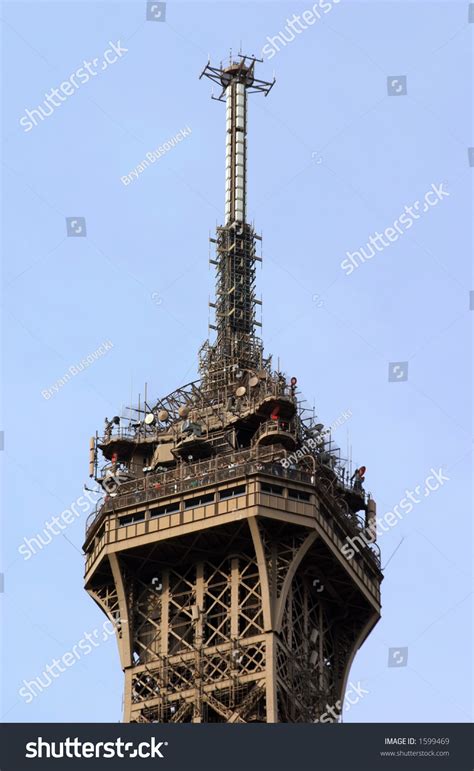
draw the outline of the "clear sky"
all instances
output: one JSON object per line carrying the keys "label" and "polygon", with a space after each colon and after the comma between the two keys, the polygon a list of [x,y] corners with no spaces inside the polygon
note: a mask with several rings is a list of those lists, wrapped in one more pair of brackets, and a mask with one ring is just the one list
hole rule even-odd
{"label": "clear sky", "polygon": [[[385,572],[382,619],[356,658],[349,680],[368,691],[344,717],[346,721],[467,721],[471,719],[472,599],[470,356],[472,177],[468,149],[472,144],[472,33],[467,2],[356,2],[341,0],[315,20],[258,67],[259,77],[278,80],[269,97],[251,96],[249,126],[249,214],[263,237],[263,266],[257,281],[263,300],[263,341],[327,425],[348,409],[353,415],[334,435],[344,450],[350,442],[355,463],[367,465],[366,484],[375,497],[381,517],[439,468],[450,480],[426,496],[380,538]],[[208,236],[224,216],[224,106],[210,99],[211,83],[197,79],[209,56],[217,64],[233,49],[256,54],[297,14],[312,8],[312,3],[167,3],[165,21],[146,20],[146,2],[8,3],[3,8],[4,60],[9,76],[4,89],[4,451],[2,455],[5,475],[2,608],[3,658],[2,721],[120,721],[123,679],[115,643],[110,637],[70,667],[28,705],[18,690],[104,623],[104,617],[82,588],[84,514],[27,561],[17,548],[80,497],[87,474],[89,437],[147,384],[150,397],[164,395],[196,377],[197,349],[206,337],[213,274],[208,265]],[[349,274],[340,263],[389,227],[392,240]],[[29,128],[25,115],[76,72],[76,78],[43,121]],[[189,128],[187,136],[125,186],[121,178],[136,169],[147,153]],[[128,50],[87,80],[83,62],[101,61],[110,41]],[[114,345],[62,386],[61,376],[109,340]],[[85,218],[87,237],[67,236],[66,218]],[[390,648],[407,648],[403,666],[388,666]],[[417,201],[423,202],[409,227],[398,218]],[[422,212],[424,195],[434,187],[445,191]]]}

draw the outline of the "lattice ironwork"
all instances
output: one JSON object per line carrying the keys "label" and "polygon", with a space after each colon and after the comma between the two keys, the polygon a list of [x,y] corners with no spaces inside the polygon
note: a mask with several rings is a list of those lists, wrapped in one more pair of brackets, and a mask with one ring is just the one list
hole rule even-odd
{"label": "lattice ironwork", "polygon": [[242,639],[262,632],[264,627],[263,622],[262,597],[260,575],[257,560],[247,559],[241,567],[239,577],[239,638]]}
{"label": "lattice ironwork", "polygon": [[120,609],[118,594],[116,586],[110,580],[100,585],[90,592],[96,601],[102,608],[114,625],[117,634],[120,639],[123,637],[123,628],[124,624],[128,623]]}
{"label": "lattice ironwork", "polygon": [[146,583],[135,576],[133,583],[134,594],[132,606],[133,610],[132,622],[133,636],[133,647],[136,660],[140,663],[146,663],[155,660],[161,649],[161,635],[162,631],[161,618],[161,593],[155,589],[155,585]]}

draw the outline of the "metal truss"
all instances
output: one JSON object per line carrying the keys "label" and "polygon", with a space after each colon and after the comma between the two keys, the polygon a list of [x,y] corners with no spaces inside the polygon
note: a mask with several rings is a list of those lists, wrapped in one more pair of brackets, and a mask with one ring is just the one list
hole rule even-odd
{"label": "metal truss", "polygon": [[[126,548],[119,557],[111,557],[110,572],[103,571],[101,587],[88,589],[115,623],[125,676],[125,720],[133,722],[312,722],[341,697],[345,678],[363,621],[373,617],[373,612],[363,600],[326,549],[324,560],[323,547],[313,530],[256,516],[217,535],[213,546],[206,555],[202,533],[167,544],[162,553],[156,545],[138,554]],[[357,615],[342,615],[338,592],[342,586],[353,600]],[[315,559],[326,584],[324,596],[315,577]]]}

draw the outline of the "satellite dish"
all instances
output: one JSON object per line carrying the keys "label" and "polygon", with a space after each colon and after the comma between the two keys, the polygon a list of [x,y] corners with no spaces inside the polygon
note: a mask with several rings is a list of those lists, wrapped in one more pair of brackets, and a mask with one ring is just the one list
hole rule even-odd
{"label": "satellite dish", "polygon": [[259,379],[257,376],[252,376],[249,381],[249,386],[252,388],[256,387],[258,385]]}
{"label": "satellite dish", "polygon": [[323,427],[324,429],[324,424],[320,423],[319,423],[314,426],[314,430],[318,432],[322,431]]}
{"label": "satellite dish", "polygon": [[245,395],[246,393],[246,389],[244,386],[240,386],[236,389],[236,393],[235,391],[237,397],[241,397]]}
{"label": "satellite dish", "polygon": [[112,423],[117,425],[120,424],[120,417],[118,416],[114,416],[112,419]]}
{"label": "satellite dish", "polygon": [[145,417],[144,419],[144,423],[147,425],[151,425],[155,423],[155,417],[154,413],[148,413]]}
{"label": "satellite dish", "polygon": [[161,422],[165,422],[168,420],[169,416],[169,414],[167,410],[163,409],[158,413],[158,417]]}
{"label": "satellite dish", "polygon": [[189,408],[186,406],[181,406],[178,411],[179,416],[184,419],[185,418],[187,418],[189,414]]}
{"label": "satellite dish", "polygon": [[259,370],[257,373],[258,378],[262,380],[263,380],[267,379],[268,375],[267,371],[265,370]]}

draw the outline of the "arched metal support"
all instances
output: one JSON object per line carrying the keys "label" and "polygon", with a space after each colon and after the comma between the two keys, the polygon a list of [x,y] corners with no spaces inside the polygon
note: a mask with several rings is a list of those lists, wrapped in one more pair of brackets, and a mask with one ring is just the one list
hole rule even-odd
{"label": "arched metal support", "polygon": [[280,594],[277,600],[275,616],[275,631],[280,632],[281,630],[283,615],[290,585],[297,570],[303,559],[311,547],[318,537],[318,533],[315,531],[308,535],[296,554],[291,563],[288,570],[281,589]]}
{"label": "arched metal support", "polygon": [[108,555],[116,589],[119,608],[119,619],[114,619],[117,629],[117,638],[122,669],[132,666],[132,640],[130,618],[126,596],[124,581],[120,566],[119,560],[116,554],[112,553]]}
{"label": "arched metal support", "polygon": [[249,517],[248,522],[255,551],[260,577],[262,597],[262,606],[265,632],[271,632],[274,628],[274,616],[275,610],[272,606],[268,571],[263,542],[256,517]]}
{"label": "arched metal support", "polygon": [[344,675],[342,680],[339,695],[339,699],[343,700],[347,685],[347,682],[354,659],[360,647],[372,629],[378,621],[380,616],[376,611],[370,617],[366,624],[362,628],[355,640],[345,668]]}

